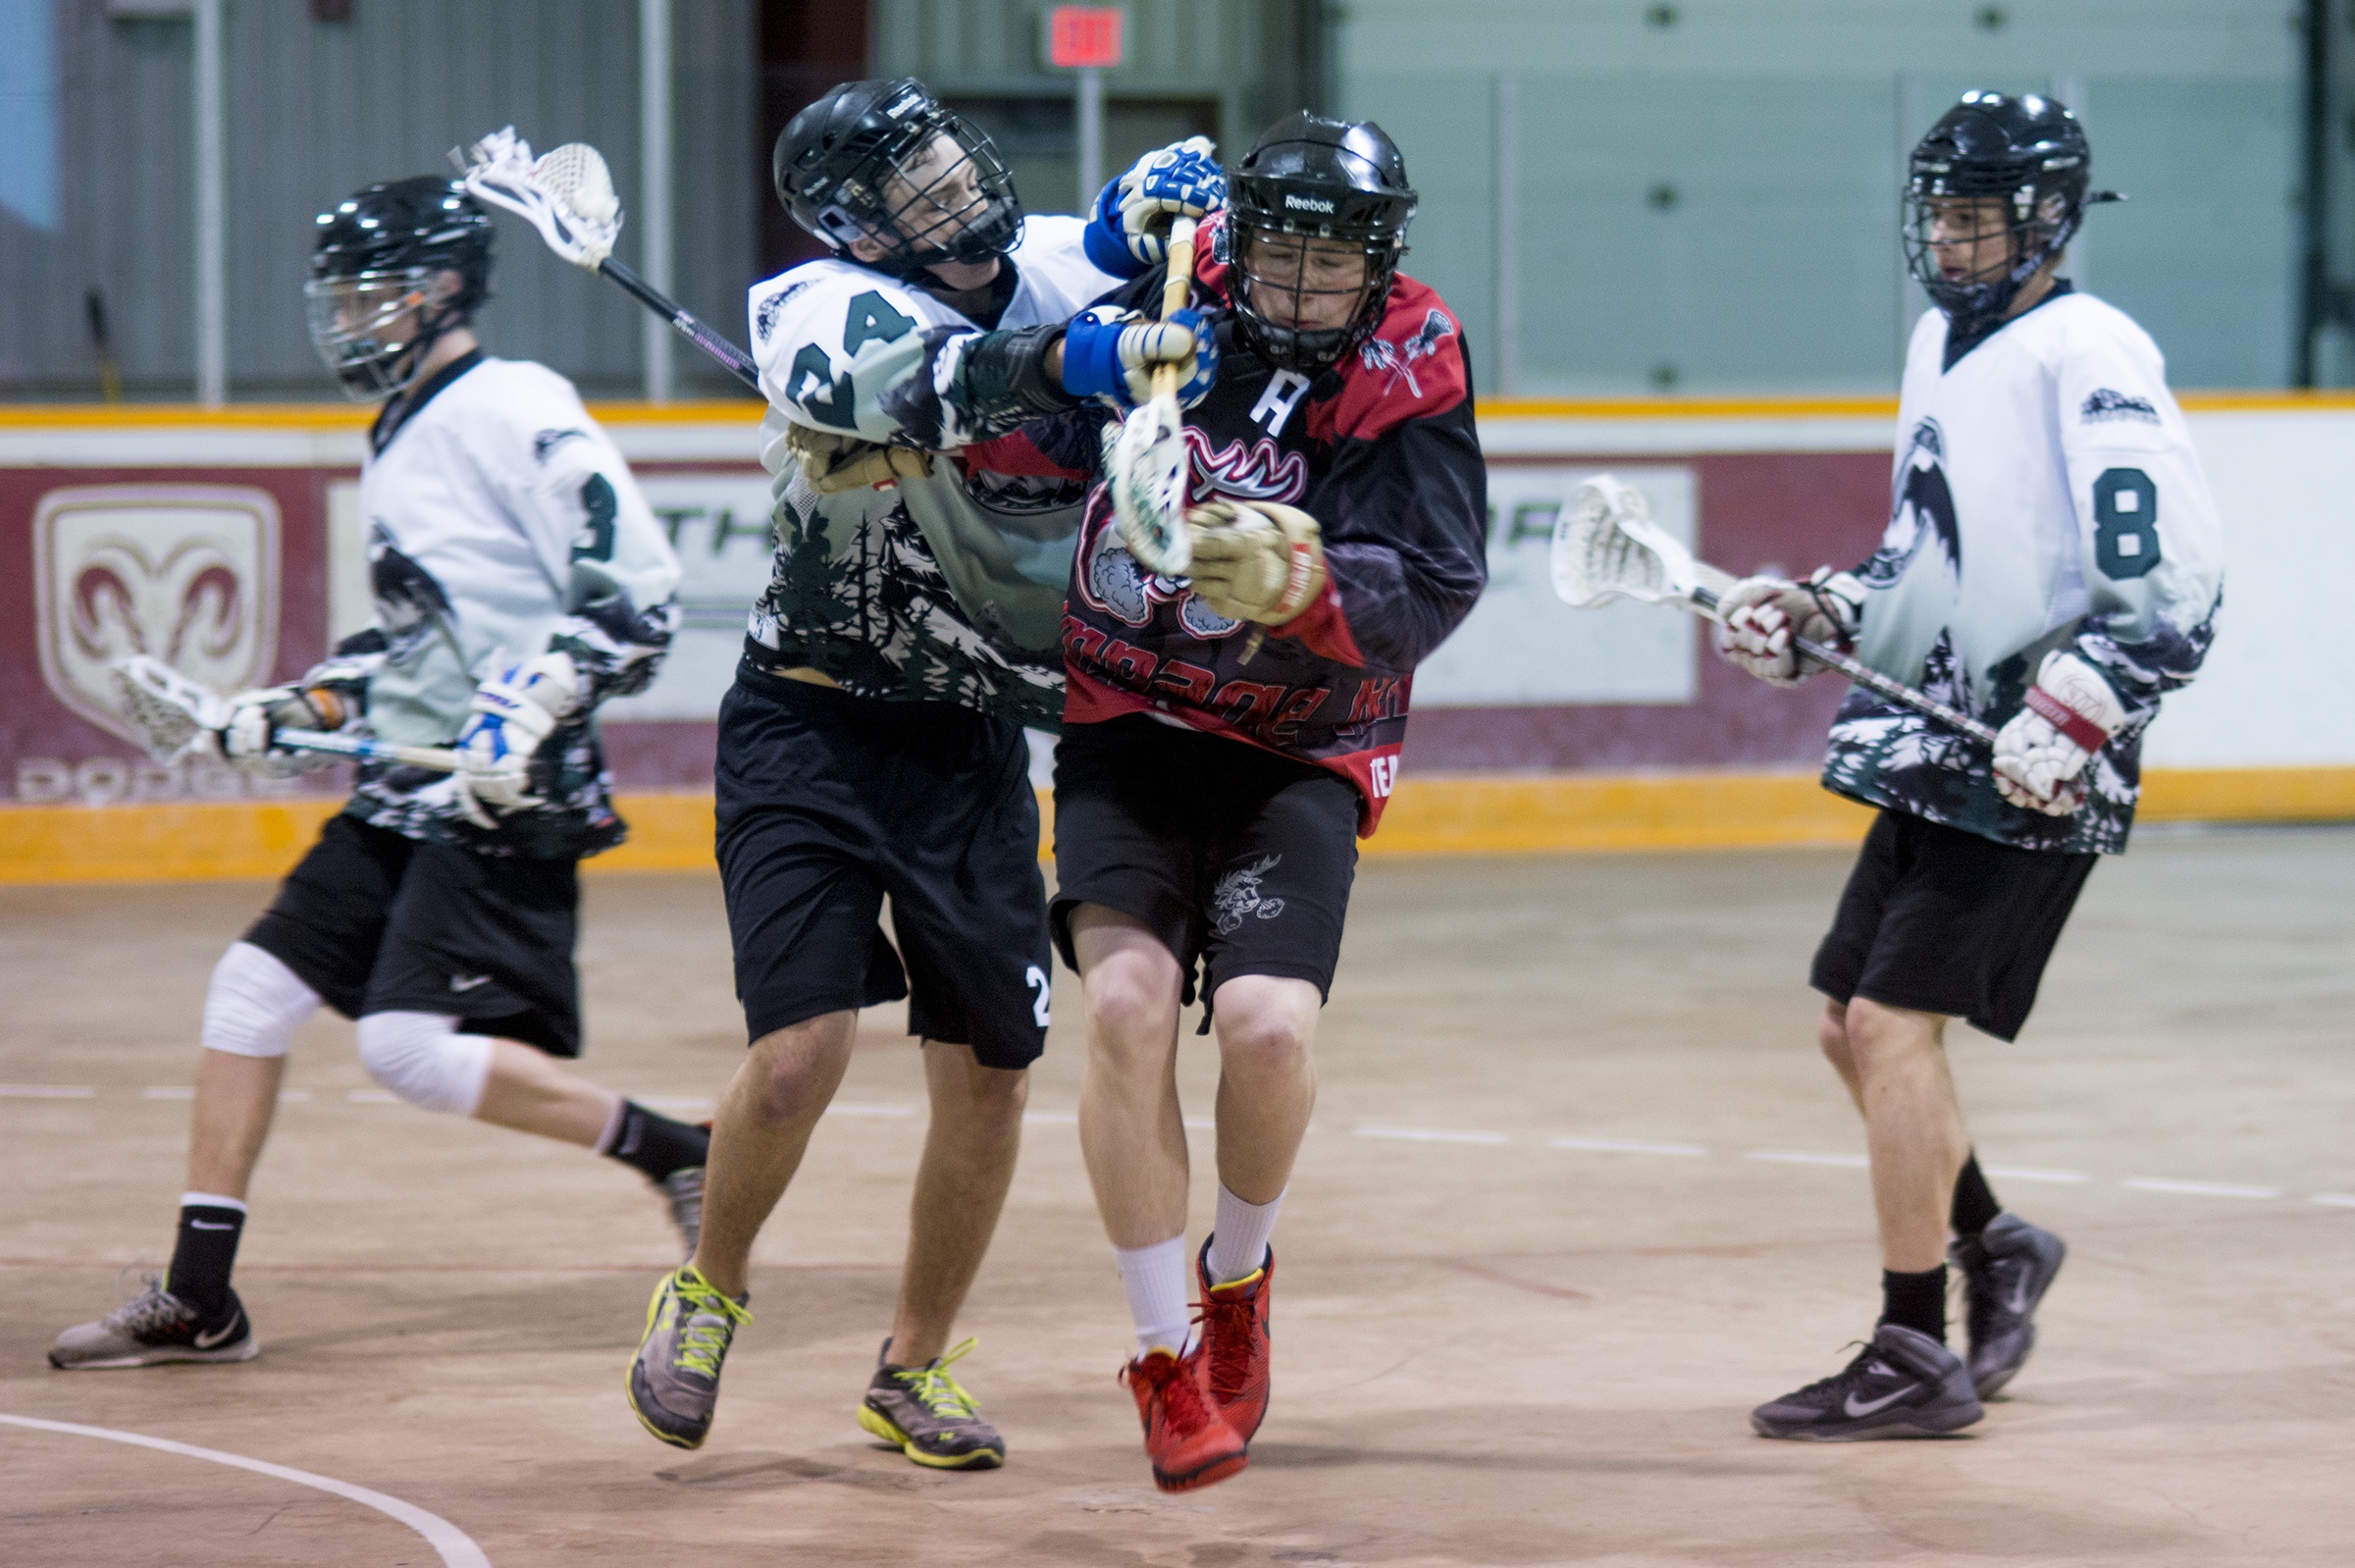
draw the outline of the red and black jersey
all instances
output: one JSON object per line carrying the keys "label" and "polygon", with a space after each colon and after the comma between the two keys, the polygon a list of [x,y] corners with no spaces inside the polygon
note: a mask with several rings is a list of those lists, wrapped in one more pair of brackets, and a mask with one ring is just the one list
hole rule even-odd
{"label": "red and black jersey", "polygon": [[[1146,574],[1121,541],[1107,488],[1099,483],[1088,497],[1063,620],[1068,726],[1144,710],[1343,773],[1360,792],[1360,836],[1371,836],[1395,778],[1414,670],[1467,615],[1487,583],[1485,481],[1460,325],[1432,288],[1400,274],[1374,336],[1316,380],[1269,366],[1240,341],[1223,311],[1219,323],[1220,371],[1212,392],[1184,416],[1192,462],[1191,497],[1283,501],[1319,521],[1330,580],[1319,602],[1267,638],[1246,664],[1250,627],[1220,617],[1192,596],[1186,581]],[[1215,259],[1214,219],[1205,226],[1194,272],[1196,307],[1228,305],[1229,267]],[[1112,296],[1113,301],[1158,314],[1162,275],[1155,271]]]}

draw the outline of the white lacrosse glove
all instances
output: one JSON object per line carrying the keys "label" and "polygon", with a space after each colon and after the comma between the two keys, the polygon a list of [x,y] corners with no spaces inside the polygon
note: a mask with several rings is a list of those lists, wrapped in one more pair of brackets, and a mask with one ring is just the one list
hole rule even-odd
{"label": "white lacrosse glove", "polygon": [[1319,523],[1305,511],[1276,502],[1214,500],[1187,510],[1186,519],[1193,552],[1188,570],[1193,594],[1219,616],[1278,628],[1300,615],[1315,602],[1327,580]]}
{"label": "white lacrosse glove", "polygon": [[2124,706],[2096,667],[2072,653],[2057,650],[2044,656],[2036,683],[2026,695],[2025,706],[1996,733],[1992,767],[1999,793],[2010,804],[2057,816],[2072,814],[2085,797],[2082,775],[2091,758],[2126,720]]}
{"label": "white lacrosse glove", "polygon": [[578,671],[569,655],[550,651],[479,684],[471,704],[472,713],[453,744],[462,764],[453,774],[459,810],[473,823],[487,829],[497,826],[497,813],[541,805],[541,799],[529,793],[528,774],[531,761],[547,737],[581,706]]}
{"label": "white lacrosse glove", "polygon": [[1792,686],[1823,667],[1805,665],[1794,642],[1799,637],[1843,651],[1852,645],[1859,623],[1866,590],[1855,575],[1822,567],[1803,583],[1768,577],[1744,578],[1720,595],[1716,647],[1721,655],[1759,679],[1780,686]]}
{"label": "white lacrosse glove", "polygon": [[1147,267],[1163,264],[1167,258],[1168,237],[1174,220],[1181,216],[1199,219],[1227,202],[1227,184],[1210,138],[1196,136],[1143,155],[1103,193],[1104,219],[1117,232],[1130,254]]}
{"label": "white lacrosse glove", "polygon": [[347,759],[337,754],[277,749],[276,738],[281,730],[331,731],[340,728],[345,716],[341,702],[325,689],[307,692],[290,685],[242,691],[229,698],[223,723],[214,732],[221,756],[243,773],[270,778],[288,778]]}

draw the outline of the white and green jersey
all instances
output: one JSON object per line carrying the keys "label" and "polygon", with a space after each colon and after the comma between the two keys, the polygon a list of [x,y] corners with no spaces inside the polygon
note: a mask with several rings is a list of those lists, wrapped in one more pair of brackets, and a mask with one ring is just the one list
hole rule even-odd
{"label": "white and green jersey", "polygon": [[[1087,261],[1077,217],[1031,217],[1000,282],[1003,307],[989,330],[914,285],[845,259],[816,259],[753,287],[748,302],[754,347],[769,408],[762,426],[764,465],[774,478],[776,556],[771,586],[753,609],[747,631],[757,657],[820,669],[855,695],[885,700],[951,701],[1032,725],[1053,726],[1062,707],[1060,613],[1100,419],[1041,420],[1009,380],[1008,335],[1062,323],[1122,282]],[[807,483],[785,443],[789,426],[935,453],[930,477],[820,496]]]}
{"label": "white and green jersey", "polygon": [[1933,310],[1919,321],[1909,350],[1900,410],[1891,518],[1882,546],[1858,571],[1867,590],[1856,654],[1865,663],[1999,727],[2019,710],[2045,653],[2069,648],[2105,674],[2127,711],[2126,723],[2087,767],[2087,801],[2075,814],[2059,818],[2006,805],[1995,790],[1987,748],[1858,688],[1848,695],[1831,731],[1823,782],[1835,792],[2029,849],[2112,853],[2123,850],[2138,791],[2140,738],[2165,694],[2189,682],[2209,649],[2223,586],[2222,524],[2156,344],[2126,314],[2063,283],[2048,299],[1950,358],[1948,320]]}

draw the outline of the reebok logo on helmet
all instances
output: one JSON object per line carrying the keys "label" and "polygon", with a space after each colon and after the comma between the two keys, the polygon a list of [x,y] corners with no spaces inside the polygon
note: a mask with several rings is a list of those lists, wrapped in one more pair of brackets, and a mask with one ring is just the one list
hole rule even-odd
{"label": "reebok logo on helmet", "polygon": [[1284,207],[1295,208],[1329,214],[1335,212],[1335,203],[1330,200],[1286,192],[1283,199]]}

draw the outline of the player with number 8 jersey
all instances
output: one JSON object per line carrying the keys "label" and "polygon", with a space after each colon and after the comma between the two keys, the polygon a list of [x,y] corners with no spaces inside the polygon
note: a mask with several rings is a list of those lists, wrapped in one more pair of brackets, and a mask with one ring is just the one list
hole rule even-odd
{"label": "player with number 8 jersey", "polygon": [[[2035,1341],[2034,1310],[2066,1254],[2061,1238],[2002,1210],[1970,1146],[1945,1059],[1945,1024],[1956,1016],[2006,1041],[2024,1025],[2050,954],[2096,861],[2124,849],[2138,790],[2140,739],[2165,695],[2191,680],[2209,649],[2222,591],[2222,527],[2157,346],[2125,313],[2073,287],[2057,271],[2087,207],[2116,197],[2088,189],[2091,150],[2073,114],[2048,97],[1972,91],[1940,120],[1911,153],[1906,236],[1913,274],[1936,306],[1917,322],[1904,373],[1890,520],[1880,549],[1851,573],[1820,569],[1804,584],[1753,576],[1721,597],[1720,652],[1760,678],[1788,685],[1810,672],[1793,638],[1848,647],[1859,660],[1995,727],[1991,747],[1857,687],[1846,696],[1829,736],[1825,787],[1880,810],[1812,965],[1811,983],[1827,997],[1816,1037],[1865,1120],[1881,1236],[1884,1312],[1869,1344],[1845,1371],[1755,1409],[1752,1424],[1764,1437],[1832,1439],[1952,1433],[1980,1419],[1982,1401],[2017,1374]],[[1945,1304],[1949,1260],[1964,1277],[1968,1356],[1947,1349]]]}

